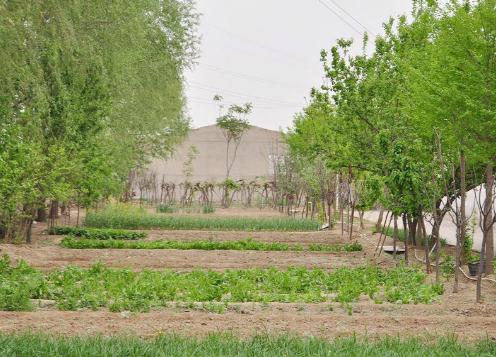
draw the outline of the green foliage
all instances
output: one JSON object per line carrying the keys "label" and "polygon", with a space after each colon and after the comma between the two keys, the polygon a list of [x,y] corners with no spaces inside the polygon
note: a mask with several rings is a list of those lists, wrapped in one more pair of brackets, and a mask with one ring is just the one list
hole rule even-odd
{"label": "green foliage", "polygon": [[473,246],[473,237],[471,236],[466,236],[463,242],[462,251],[462,260],[465,262],[470,262],[471,259],[473,254],[472,252]]}
{"label": "green foliage", "polygon": [[28,311],[33,309],[30,298],[38,298],[47,291],[46,282],[41,273],[28,266],[25,262],[20,262],[15,268],[11,265],[9,257],[5,254],[0,260],[0,309],[6,311]]}
{"label": "green foliage", "polygon": [[[442,209],[442,197],[460,194],[459,152],[465,152],[469,168],[468,187],[475,187],[483,182],[483,168],[488,165],[494,166],[496,133],[496,63],[495,52],[496,16],[494,0],[456,1],[445,2],[433,1],[414,1],[412,16],[392,17],[383,27],[384,31],[373,40],[371,49],[365,35],[363,52],[356,55],[352,53],[352,40],[339,39],[329,51],[323,50],[321,54],[325,79],[321,87],[312,90],[310,104],[296,115],[293,126],[286,137],[292,158],[309,166],[322,159],[334,175],[353,171],[350,184],[359,198],[356,207],[361,210],[370,208],[378,204],[399,216],[419,217],[424,213]],[[296,173],[306,182],[308,178],[300,172]],[[367,186],[369,176],[373,181]]]}
{"label": "green foliage", "polygon": [[122,193],[130,171],[144,165],[152,155],[166,156],[185,135],[190,124],[184,110],[183,72],[196,59],[198,40],[195,33],[198,19],[193,1],[164,1],[136,0],[132,5],[121,3],[108,4],[93,0],[65,3],[50,0],[26,4],[19,1],[1,2],[0,7],[0,35],[2,46],[0,53],[0,175],[0,231],[13,238],[22,219],[31,219],[33,210],[45,205],[48,200],[72,201],[86,207],[101,199]]}
{"label": "green foliage", "polygon": [[440,264],[440,270],[442,275],[447,279],[453,276],[455,272],[455,261],[452,255],[445,255]]}
{"label": "green foliage", "polygon": [[275,357],[298,356],[304,357],[317,356],[334,356],[338,355],[379,357],[386,356],[410,356],[414,357],[429,356],[475,357],[482,356],[491,356],[496,354],[496,342],[486,339],[471,343],[460,342],[454,337],[435,338],[419,337],[412,339],[403,339],[387,337],[376,340],[359,339],[355,337],[330,340],[320,338],[262,334],[245,339],[229,334],[221,334],[215,333],[203,338],[182,337],[170,334],[160,336],[153,339],[143,339],[135,337],[73,337],[51,336],[40,334],[0,335],[0,354],[5,355],[51,357],[61,357],[77,355],[89,356],[142,357],[167,356],[173,357],[232,356],[271,356]]}
{"label": "green foliage", "polygon": [[228,110],[227,114],[224,115],[218,118],[216,122],[218,127],[223,131],[225,136],[228,143],[232,141],[239,141],[243,135],[250,126],[247,120],[238,116],[241,115],[246,115],[251,113],[252,109],[252,103],[247,103],[242,106],[236,105],[231,105]]}
{"label": "green foliage", "polygon": [[162,213],[175,213],[177,210],[176,206],[171,204],[159,204],[161,205],[157,206],[157,212]]}
{"label": "green foliage", "polygon": [[237,217],[209,217],[187,216],[174,216],[154,215],[134,210],[128,211],[121,211],[117,209],[112,208],[102,211],[88,213],[85,220],[85,225],[89,227],[102,228],[108,227],[122,229],[159,229],[182,230],[226,230],[249,231],[315,231],[319,229],[319,223],[314,221],[301,219],[295,219],[286,217],[280,218],[259,218]]}
{"label": "green foliage", "polygon": [[215,207],[211,204],[206,204],[202,206],[202,213],[205,214],[210,214],[215,212]]}
{"label": "green foliage", "polygon": [[284,243],[279,243],[275,242],[269,243],[257,241],[251,239],[232,241],[215,241],[211,240],[205,241],[200,240],[190,241],[159,240],[132,242],[124,240],[105,240],[105,241],[90,239],[77,239],[69,235],[62,240],[61,245],[66,248],[81,249],[170,249],[190,250],[192,249],[201,250],[244,250],[267,251],[307,251],[334,252],[353,252],[362,251],[363,247],[358,243],[339,245],[317,244],[311,244],[306,248],[300,245],[291,245]]}
{"label": "green foliage", "polygon": [[86,239],[93,240],[108,240],[112,239],[127,240],[135,240],[148,237],[145,232],[130,231],[115,229],[99,229],[91,228],[69,227],[52,227],[48,230],[48,234],[57,235],[69,235],[77,237],[82,237]]}
{"label": "green foliage", "polygon": [[95,310],[106,306],[112,311],[148,311],[153,308],[164,307],[170,301],[191,302],[318,302],[327,301],[332,293],[333,300],[346,304],[356,301],[361,295],[367,295],[377,302],[382,300],[397,303],[431,303],[437,295],[442,294],[442,287],[424,283],[425,275],[420,269],[414,268],[400,267],[389,270],[368,266],[352,268],[341,268],[333,272],[316,269],[296,268],[281,271],[274,268],[263,269],[232,270],[221,272],[195,270],[188,273],[179,273],[167,271],[150,271],[134,272],[127,269],[110,269],[98,264],[87,270],[71,266],[44,275],[23,263],[11,268],[9,261],[4,258],[0,277],[2,286],[8,287],[1,290],[5,308],[14,309],[29,309],[28,299],[51,299],[56,301],[59,308],[63,310],[75,310],[81,308],[89,308]]}

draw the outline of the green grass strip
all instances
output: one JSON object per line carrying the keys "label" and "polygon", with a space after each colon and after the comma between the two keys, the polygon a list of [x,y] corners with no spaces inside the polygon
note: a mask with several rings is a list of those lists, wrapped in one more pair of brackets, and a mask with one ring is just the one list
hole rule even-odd
{"label": "green grass strip", "polygon": [[30,299],[41,299],[54,300],[60,310],[75,310],[81,308],[87,308],[95,310],[105,307],[113,311],[148,311],[153,308],[165,307],[170,302],[273,302],[285,302],[304,303],[334,301],[347,304],[357,300],[361,295],[367,295],[379,303],[386,301],[396,303],[429,303],[444,291],[442,285],[432,285],[425,282],[426,275],[420,268],[410,267],[398,267],[388,270],[370,266],[347,268],[341,268],[331,272],[318,269],[290,268],[286,270],[271,269],[257,269],[231,270],[220,272],[197,270],[186,273],[147,270],[138,272],[127,269],[111,269],[98,264],[89,269],[73,266],[47,273],[34,269],[24,262],[20,262],[17,266],[12,266],[7,255],[0,259],[0,310],[29,310],[34,308]]}
{"label": "green grass strip", "polygon": [[108,240],[80,239],[70,236],[66,236],[61,243],[62,247],[74,249],[160,249],[197,250],[243,250],[266,251],[303,251],[336,252],[353,252],[360,251],[364,248],[359,243],[355,243],[338,245],[316,244],[310,244],[307,248],[298,244],[290,244],[274,242],[261,242],[250,239],[231,241],[220,241],[204,240],[188,241],[166,240],[144,241]]}
{"label": "green grass strip", "polygon": [[184,337],[170,335],[160,336],[154,339],[147,340],[136,337],[57,337],[39,334],[28,334],[13,336],[4,334],[0,335],[0,355],[5,356],[71,357],[80,356],[98,357],[102,356],[151,357],[161,356],[176,357],[255,356],[285,357],[290,356],[308,357],[313,356],[360,356],[381,357],[385,356],[396,357],[408,356],[419,357],[429,356],[472,357],[496,355],[496,342],[486,339],[473,343],[462,343],[453,337],[448,337],[433,339],[413,339],[385,338],[375,341],[361,340],[355,337],[330,340],[319,338],[301,337],[286,335],[260,335],[245,339],[241,339],[231,334],[220,334],[216,333],[204,338]]}
{"label": "green grass strip", "polygon": [[302,219],[296,219],[288,217],[260,218],[238,217],[212,217],[190,216],[171,216],[156,214],[139,213],[133,212],[129,213],[124,211],[120,213],[114,209],[92,213],[88,213],[85,220],[85,225],[89,227],[102,228],[135,229],[158,229],[181,230],[200,230],[263,231],[317,231],[319,228],[319,223],[315,221]]}
{"label": "green grass strip", "polygon": [[71,227],[51,227],[48,231],[49,234],[54,235],[70,235],[79,237],[83,237],[87,239],[106,240],[110,239],[131,240],[135,240],[139,239],[146,238],[147,234],[144,232],[131,231],[119,229],[103,229],[91,228]]}

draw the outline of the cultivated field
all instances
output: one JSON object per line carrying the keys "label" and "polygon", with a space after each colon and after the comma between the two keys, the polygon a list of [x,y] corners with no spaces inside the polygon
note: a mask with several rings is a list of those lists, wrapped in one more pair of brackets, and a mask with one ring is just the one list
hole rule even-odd
{"label": "cultivated field", "polygon": [[[150,338],[163,334],[204,337],[213,332],[230,333],[246,338],[263,333],[274,335],[289,333],[301,336],[334,337],[358,336],[377,339],[386,336],[415,337],[455,335],[463,340],[476,341],[487,337],[496,338],[496,285],[484,282],[484,304],[475,304],[474,282],[463,280],[459,294],[451,294],[451,282],[443,279],[444,293],[438,296],[430,275],[424,279],[420,269],[404,272],[397,269],[391,256],[374,257],[376,240],[369,226],[355,234],[353,242],[363,250],[311,251],[312,244],[327,247],[344,247],[351,243],[337,231],[310,232],[182,230],[141,230],[147,237],[137,240],[133,234],[127,242],[172,242],[181,249],[75,249],[60,246],[63,236],[45,234],[46,226],[39,224],[34,228],[33,245],[0,245],[1,253],[9,255],[13,267],[25,260],[34,270],[26,281],[41,286],[42,293],[29,292],[29,306],[16,309],[32,311],[0,311],[0,333],[42,332],[73,336],[90,335],[136,335]],[[252,244],[276,244],[273,251],[251,250],[249,245],[236,250],[198,249],[184,248],[184,244],[200,242],[228,244],[247,240]],[[260,218],[263,211],[242,210],[245,216]],[[67,271],[68,264],[92,270],[90,274],[83,270]],[[229,211],[219,210],[212,218],[229,217]],[[82,240],[108,242],[108,237],[99,233],[98,238]],[[130,268],[127,273],[120,270],[107,272],[105,267]],[[102,288],[94,280],[108,280]],[[240,217],[240,209],[231,209],[233,215]],[[162,292],[172,287],[176,290],[163,296]],[[24,270],[11,275],[28,276]],[[146,287],[142,281],[160,285]],[[127,295],[118,305],[119,294]],[[16,310],[15,304],[3,310]],[[126,285],[137,286],[132,292]],[[274,217],[274,211],[268,211],[268,216]],[[126,280],[129,274],[135,274],[131,280]],[[94,268],[95,263],[101,263],[101,268]],[[123,286],[117,285],[116,280],[122,281]],[[373,270],[359,270],[366,266]],[[285,249],[297,246],[298,250]]]}

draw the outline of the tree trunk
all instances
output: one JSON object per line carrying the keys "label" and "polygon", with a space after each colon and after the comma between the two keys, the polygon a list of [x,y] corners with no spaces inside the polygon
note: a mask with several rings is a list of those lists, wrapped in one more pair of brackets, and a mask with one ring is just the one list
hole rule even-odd
{"label": "tree trunk", "polygon": [[354,219],[355,205],[353,202],[351,205],[352,206],[351,208],[350,225],[349,236],[349,240],[352,240],[353,230]]}
{"label": "tree trunk", "polygon": [[398,227],[397,216],[395,213],[394,217],[394,221],[393,238],[393,257],[396,261],[396,251],[398,235]]}
{"label": "tree trunk", "polygon": [[405,264],[408,265],[409,263],[409,251],[408,247],[409,243],[409,233],[407,221],[407,215],[404,213],[402,217],[403,223],[403,228],[405,233],[404,236],[405,256]]}
{"label": "tree trunk", "polygon": [[51,203],[49,217],[50,219],[54,219],[58,218],[59,204],[59,202],[55,200],[52,200]]}
{"label": "tree trunk", "polygon": [[360,225],[360,229],[363,230],[365,229],[364,223],[363,218],[364,220],[364,215],[365,211],[363,210],[359,210]]}
{"label": "tree trunk", "polygon": [[486,240],[485,265],[486,263],[486,274],[494,274],[493,258],[494,260],[494,248],[493,225],[493,199],[494,177],[493,168],[491,164],[488,164],[486,168],[486,197],[484,207],[486,214],[486,226],[484,234],[487,235]]}
{"label": "tree trunk", "polygon": [[329,197],[328,196],[327,203],[327,211],[328,219],[329,230],[330,232],[333,227],[332,212],[332,202],[331,202]]}
{"label": "tree trunk", "polygon": [[418,219],[416,218],[412,218],[409,216],[407,220],[409,228],[408,230],[409,234],[409,241],[415,246],[417,246],[417,242],[416,238],[417,234],[417,225]]}
{"label": "tree trunk", "polygon": [[430,259],[429,255],[430,251],[430,248],[429,239],[426,232],[425,224],[423,219],[420,219],[421,224],[420,228],[421,228],[422,235],[424,242],[425,255],[426,273],[429,274],[431,273]]}
{"label": "tree trunk", "polygon": [[465,239],[466,231],[466,215],[465,211],[466,191],[466,184],[465,177],[466,173],[465,156],[463,149],[460,153],[460,209],[458,225],[457,230],[456,252],[455,263],[455,272],[453,292],[456,293],[458,292],[459,278],[459,268],[461,265],[461,250],[463,243]]}
{"label": "tree trunk", "polygon": [[385,208],[381,207],[379,212],[379,216],[376,224],[375,229],[376,232],[380,232],[382,225],[384,210],[384,209]]}
{"label": "tree trunk", "polygon": [[438,221],[439,217],[436,212],[436,216],[434,218],[434,223],[431,236],[434,241],[435,241],[436,247],[435,265],[436,267],[436,284],[440,284],[440,252],[441,252],[440,248],[441,242],[440,243],[439,229],[440,229]]}
{"label": "tree trunk", "polygon": [[[458,242],[460,249],[464,246],[464,242],[466,237],[466,225],[467,221],[466,216],[466,163],[464,151],[462,150],[460,154],[460,237],[460,241]],[[466,263],[461,261],[461,255],[459,264]]]}
{"label": "tree trunk", "polygon": [[46,222],[47,220],[47,210],[44,204],[43,206],[37,209],[37,214],[36,221],[41,222]]}

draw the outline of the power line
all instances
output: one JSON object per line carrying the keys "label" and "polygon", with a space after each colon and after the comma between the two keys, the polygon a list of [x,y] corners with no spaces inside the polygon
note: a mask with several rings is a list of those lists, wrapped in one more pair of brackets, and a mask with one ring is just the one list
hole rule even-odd
{"label": "power line", "polygon": [[281,82],[252,75],[244,73],[229,70],[219,67],[203,63],[199,64],[208,70],[228,75],[239,78],[247,79],[261,83],[277,85],[283,87],[289,87],[308,90],[308,87]]}
{"label": "power line", "polygon": [[227,93],[231,95],[245,98],[262,100],[263,101],[275,104],[299,107],[302,105],[300,104],[293,103],[273,98],[258,96],[248,94],[217,87],[197,82],[191,81],[191,86],[203,90],[210,91],[213,93]]}
{"label": "power line", "polygon": [[277,54],[286,58],[290,58],[298,62],[304,62],[304,59],[298,57],[293,54],[262,44],[249,38],[239,34],[234,33],[226,29],[215,24],[210,23],[206,21],[204,21],[205,24],[226,35],[229,37],[237,37],[242,40],[250,43],[254,46],[264,50],[270,52]]}
{"label": "power line", "polygon": [[[254,109],[262,109],[273,110],[285,108],[293,108],[293,106],[284,105],[274,104],[270,104],[266,103],[260,104],[258,103],[254,105]],[[188,102],[192,102],[192,103],[209,105],[214,106],[218,106],[218,103],[214,103],[212,100],[205,98],[192,97],[188,97]],[[223,101],[223,103],[230,105],[239,104],[233,102],[227,101]],[[295,107],[301,108],[301,106],[294,106]]]}
{"label": "power line", "polygon": [[361,26],[364,30],[374,35],[376,35],[371,31],[364,25],[351,14],[336,1],[334,0],[330,0],[333,4],[343,12],[349,17],[356,23]]}
{"label": "power line", "polygon": [[331,8],[328,4],[321,0],[316,0],[329,11],[339,18],[340,20],[349,26],[349,27],[362,36],[364,34],[354,26],[340,15],[338,12]]}

